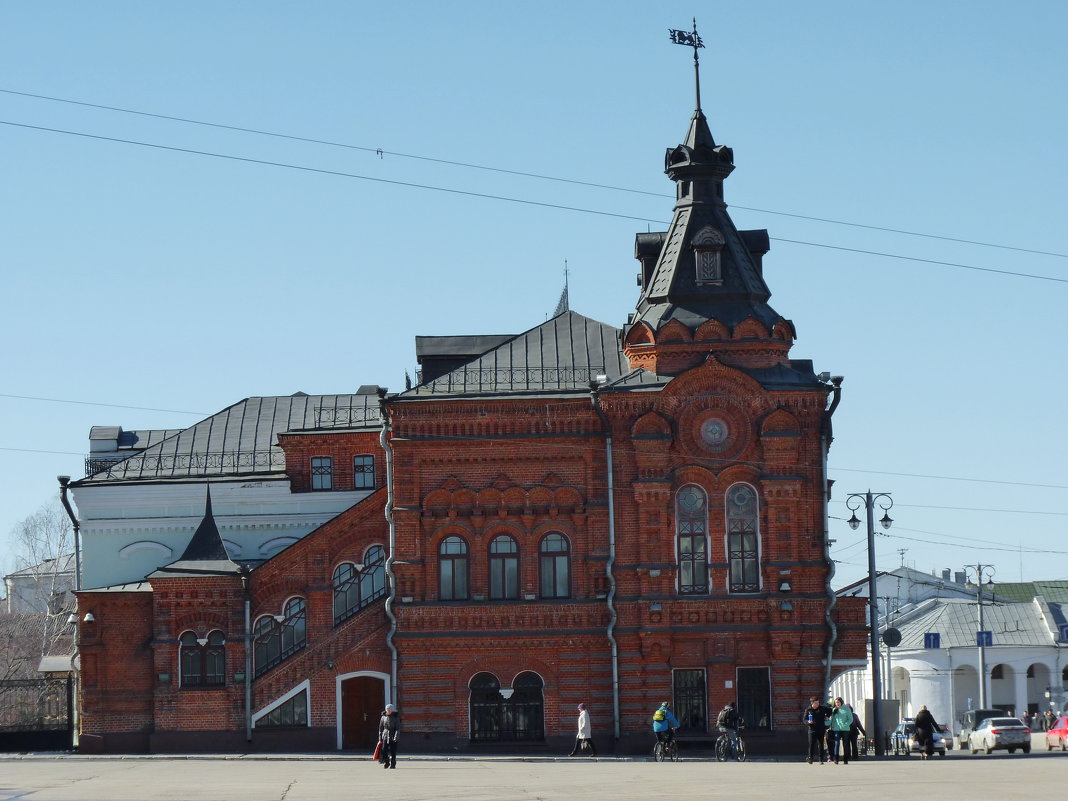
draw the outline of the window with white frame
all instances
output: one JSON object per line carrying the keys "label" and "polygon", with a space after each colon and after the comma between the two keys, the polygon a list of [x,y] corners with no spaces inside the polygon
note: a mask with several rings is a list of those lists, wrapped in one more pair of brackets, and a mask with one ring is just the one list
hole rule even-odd
{"label": "window with white frame", "polygon": [[707,594],[709,590],[708,575],[708,507],[707,496],[703,489],[695,485],[686,485],[679,490],[676,497],[676,535],[677,555],[679,571],[679,594]]}
{"label": "window with white frame", "polygon": [[311,490],[331,490],[333,487],[333,462],[332,457],[321,456],[311,457]]}

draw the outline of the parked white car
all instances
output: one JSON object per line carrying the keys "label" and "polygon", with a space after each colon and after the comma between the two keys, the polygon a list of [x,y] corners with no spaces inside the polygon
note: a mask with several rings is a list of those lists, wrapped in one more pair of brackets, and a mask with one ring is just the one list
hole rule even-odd
{"label": "parked white car", "polygon": [[995,717],[983,720],[969,735],[969,747],[972,754],[976,754],[981,748],[988,754],[995,750],[1006,750],[1011,754],[1020,749],[1024,754],[1031,752],[1031,731],[1020,719],[1013,717]]}

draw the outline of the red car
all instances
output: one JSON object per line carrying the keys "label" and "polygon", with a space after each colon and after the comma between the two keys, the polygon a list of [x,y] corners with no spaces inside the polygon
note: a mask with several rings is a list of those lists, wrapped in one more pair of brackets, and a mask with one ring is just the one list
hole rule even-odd
{"label": "red car", "polygon": [[1051,751],[1058,746],[1063,751],[1068,750],[1068,717],[1063,716],[1055,719],[1053,726],[1045,733],[1047,749]]}

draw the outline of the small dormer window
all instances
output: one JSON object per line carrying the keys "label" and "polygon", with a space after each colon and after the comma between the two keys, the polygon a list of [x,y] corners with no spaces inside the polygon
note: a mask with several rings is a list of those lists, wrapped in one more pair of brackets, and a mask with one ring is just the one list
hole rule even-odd
{"label": "small dormer window", "polygon": [[697,285],[722,285],[722,278],[721,254],[726,241],[721,232],[712,226],[706,226],[697,233],[692,240],[695,256],[696,273],[695,277]]}

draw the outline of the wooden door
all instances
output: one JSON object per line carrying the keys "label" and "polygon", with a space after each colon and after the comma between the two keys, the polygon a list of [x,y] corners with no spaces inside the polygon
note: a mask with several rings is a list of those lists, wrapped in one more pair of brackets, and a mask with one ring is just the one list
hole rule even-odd
{"label": "wooden door", "polygon": [[368,676],[358,676],[343,681],[341,710],[342,718],[342,749],[372,749],[378,737],[378,725],[385,703],[385,682],[380,678]]}

